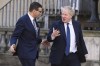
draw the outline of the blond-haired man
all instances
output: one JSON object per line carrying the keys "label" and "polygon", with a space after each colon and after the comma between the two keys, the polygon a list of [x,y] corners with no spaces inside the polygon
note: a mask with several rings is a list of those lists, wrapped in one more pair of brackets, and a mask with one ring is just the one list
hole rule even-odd
{"label": "blond-haired man", "polygon": [[63,6],[65,7],[61,7],[61,20],[55,21],[52,26],[48,34],[47,39],[49,42],[53,42],[53,44],[51,48],[50,58],[51,66],[80,66],[82,65],[79,63],[84,62],[86,61],[85,56],[88,52],[87,51],[84,40],[83,41],[83,37],[81,27],[78,21],[73,20],[72,18],[74,15],[75,14],[73,9],[69,6]]}

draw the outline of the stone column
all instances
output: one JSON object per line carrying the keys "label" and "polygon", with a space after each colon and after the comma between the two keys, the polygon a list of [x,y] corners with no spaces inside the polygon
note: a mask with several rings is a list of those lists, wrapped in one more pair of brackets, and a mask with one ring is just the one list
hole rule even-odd
{"label": "stone column", "polygon": [[0,53],[5,52],[6,48],[5,36],[5,34],[3,32],[1,35],[0,47]]}
{"label": "stone column", "polygon": [[70,0],[61,0],[61,6],[69,6],[70,4]]}
{"label": "stone column", "polygon": [[100,0],[92,0],[91,3],[91,16],[89,22],[98,22],[99,21],[98,8],[98,1]]}
{"label": "stone column", "polygon": [[44,29],[48,29],[48,27],[49,15],[45,14],[44,23]]}

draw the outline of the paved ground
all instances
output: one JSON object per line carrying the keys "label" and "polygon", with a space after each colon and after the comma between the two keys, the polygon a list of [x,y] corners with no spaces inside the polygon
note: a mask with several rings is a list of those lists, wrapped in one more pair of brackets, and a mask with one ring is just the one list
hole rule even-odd
{"label": "paved ground", "polygon": [[[17,56],[13,56],[8,54],[2,53],[0,53],[0,66],[22,66]],[[50,66],[50,63],[48,62],[48,58],[42,58],[40,57],[36,62],[36,66]]]}
{"label": "paved ground", "polygon": [[[17,56],[14,56],[7,54],[4,53],[3,55],[1,52],[0,57],[0,66],[22,66]],[[50,66],[50,63],[47,61],[50,60],[46,57],[39,57],[39,58],[36,62],[36,66]],[[96,62],[97,61],[93,62],[95,61],[87,61],[87,62],[82,64],[82,66],[100,66],[100,61]]]}
{"label": "paved ground", "polygon": [[38,61],[36,62],[36,66],[50,66],[50,63],[46,63]]}

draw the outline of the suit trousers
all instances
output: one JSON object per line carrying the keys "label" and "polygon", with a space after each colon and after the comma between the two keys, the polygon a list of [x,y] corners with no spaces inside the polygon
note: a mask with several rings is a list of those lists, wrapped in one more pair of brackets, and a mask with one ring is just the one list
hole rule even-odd
{"label": "suit trousers", "polygon": [[81,66],[81,64],[76,53],[70,53],[67,57],[64,53],[64,56],[60,64],[51,64],[51,66]]}
{"label": "suit trousers", "polygon": [[21,62],[22,66],[35,66],[36,59],[27,59],[19,58],[20,62]]}

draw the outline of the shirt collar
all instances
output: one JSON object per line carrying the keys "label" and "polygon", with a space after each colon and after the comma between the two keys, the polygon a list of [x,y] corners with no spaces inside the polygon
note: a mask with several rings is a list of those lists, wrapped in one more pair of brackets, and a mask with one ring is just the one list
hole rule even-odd
{"label": "shirt collar", "polygon": [[72,25],[72,21],[71,19],[68,23]]}
{"label": "shirt collar", "polygon": [[[71,25],[72,25],[72,21],[71,19],[68,23]],[[66,23],[65,23],[63,24],[68,24]]]}
{"label": "shirt collar", "polygon": [[31,21],[35,20],[34,19],[28,12],[28,15]]}

